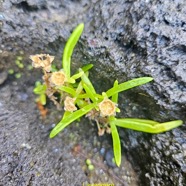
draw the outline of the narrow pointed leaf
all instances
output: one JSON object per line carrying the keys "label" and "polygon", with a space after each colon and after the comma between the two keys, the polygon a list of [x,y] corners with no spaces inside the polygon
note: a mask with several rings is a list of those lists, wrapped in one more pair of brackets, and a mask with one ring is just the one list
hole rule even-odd
{"label": "narrow pointed leaf", "polygon": [[[117,93],[113,95],[112,96],[112,101],[116,103],[118,103],[118,93]],[[113,88],[117,88],[118,84],[118,83],[117,79],[114,83],[114,84]]]}
{"label": "narrow pointed leaf", "polygon": [[71,77],[71,78],[75,80],[79,78],[83,75],[84,72],[80,72],[76,74]]}
{"label": "narrow pointed leaf", "polygon": [[149,82],[153,80],[153,78],[149,77],[141,77],[143,78],[138,78],[131,80],[128,81],[120,84],[119,85],[114,87],[110,89],[106,92],[107,96],[109,97],[117,93],[130,89],[134,87],[142,85]]}
{"label": "narrow pointed leaf", "polygon": [[62,119],[64,119],[72,113],[68,111],[65,111]]}
{"label": "narrow pointed leaf", "polygon": [[160,125],[158,125],[157,130],[159,130],[161,133],[162,131],[160,130],[166,131],[168,131],[177,127],[181,126],[183,123],[183,121],[181,120],[176,120],[167,122],[163,123],[160,123]]}
{"label": "narrow pointed leaf", "polygon": [[93,66],[93,64],[88,64],[84,66],[81,68],[84,72],[86,72],[92,68]]}
{"label": "narrow pointed leaf", "polygon": [[86,93],[92,101],[92,102],[96,102],[97,100],[95,95],[85,83],[83,83],[83,87],[86,92]]}
{"label": "narrow pointed leaf", "polygon": [[[91,82],[85,72],[81,77],[83,83],[85,83],[89,88],[93,94],[96,94],[96,92]],[[82,71],[82,69],[79,69],[79,71]]]}
{"label": "narrow pointed leaf", "polygon": [[89,98],[89,95],[85,94],[81,94],[80,95],[79,94],[77,98],[79,99],[82,99]]}
{"label": "narrow pointed leaf", "polygon": [[51,132],[50,134],[50,138],[53,138],[54,137],[61,131],[70,124],[74,121],[76,120],[87,113],[95,107],[96,105],[97,104],[93,103],[91,104],[90,104],[72,113],[61,120]]}
{"label": "narrow pointed leaf", "polygon": [[82,81],[80,81],[76,89],[76,97],[78,97],[78,95],[82,93],[83,88],[82,83]]}
{"label": "narrow pointed leaf", "polygon": [[71,56],[75,46],[79,39],[81,35],[84,28],[84,24],[82,23],[78,25],[73,32],[67,42],[64,50],[63,57],[63,68],[68,78],[70,77],[70,70],[71,60]]}
{"label": "narrow pointed leaf", "polygon": [[126,118],[124,119],[116,119],[110,122],[113,123],[117,126],[131,129],[144,132],[151,133],[159,133],[167,131],[177,127],[183,124],[184,123],[180,120],[177,120],[163,123],[159,123],[154,121],[141,119]]}
{"label": "narrow pointed leaf", "polygon": [[113,146],[115,161],[117,166],[119,167],[121,163],[121,145],[119,135],[116,127],[114,123],[110,123],[111,129],[112,138],[113,142]]}
{"label": "narrow pointed leaf", "polygon": [[40,84],[36,86],[33,91],[35,94],[44,94],[45,93],[47,88],[45,84]]}
{"label": "narrow pointed leaf", "polygon": [[46,105],[46,95],[45,94],[41,94],[39,99],[41,104],[44,105]]}
{"label": "narrow pointed leaf", "polygon": [[68,78],[67,82],[73,84],[76,82],[75,79],[74,79],[70,77],[71,78]]}
{"label": "narrow pointed leaf", "polygon": [[76,93],[74,89],[66,86],[61,86],[56,88],[72,95],[74,98],[76,94]]}

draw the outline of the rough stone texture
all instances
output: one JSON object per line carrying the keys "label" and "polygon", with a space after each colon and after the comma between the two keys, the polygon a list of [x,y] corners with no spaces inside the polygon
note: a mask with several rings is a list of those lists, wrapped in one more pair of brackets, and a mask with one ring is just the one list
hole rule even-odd
{"label": "rough stone texture", "polygon": [[[34,83],[30,78],[30,76],[36,73],[24,73],[22,78],[15,81],[10,75],[2,87],[1,85],[0,104],[0,122],[1,126],[0,135],[0,185],[13,186],[44,185],[48,186],[75,185],[79,186],[86,185],[89,183],[102,183],[104,182],[113,183],[118,186],[137,185],[136,182],[138,176],[134,173],[130,163],[123,156],[121,167],[110,170],[107,165],[111,164],[113,156],[112,152],[110,156],[110,160],[107,159],[104,164],[104,157],[108,152],[112,151],[110,143],[110,138],[106,137],[98,139],[97,132],[90,124],[87,120],[81,120],[81,128],[77,123],[66,129],[60,134],[58,138],[53,139],[49,139],[49,133],[54,125],[50,122],[58,122],[61,116],[61,112],[55,112],[55,108],[53,106],[49,111],[50,113],[44,121],[39,118],[39,113],[34,102],[34,98],[32,92],[33,87],[29,85]],[[88,157],[92,162],[95,167],[94,171],[89,171],[85,162]],[[75,150],[75,146],[78,150]]]}
{"label": "rough stone texture", "polygon": [[[49,141],[48,137],[49,129],[40,122],[35,111],[35,106],[34,102],[30,103],[28,108],[28,100],[22,101],[20,100],[22,93],[9,86],[6,86],[1,89],[0,104],[0,121],[1,125],[0,136],[0,144],[1,142],[0,151],[1,151],[0,158],[0,185],[15,186],[38,185],[55,185],[59,186],[64,185],[80,185],[87,180],[85,174],[82,174],[82,171],[79,160],[74,158],[70,152],[72,147],[66,143],[62,143],[61,138],[58,143],[59,145],[57,149],[54,141]],[[13,104],[8,104],[8,102],[13,102]],[[10,92],[14,90],[14,94]],[[17,95],[17,99],[13,97]],[[77,179],[71,179],[75,177]]]}
{"label": "rough stone texture", "polygon": [[[123,110],[122,115],[129,117],[142,117],[162,121],[182,118],[185,124],[186,118],[186,24],[186,5],[184,0],[130,0],[126,1],[122,0],[100,0],[62,1],[56,0],[52,1],[28,0],[10,0],[2,3],[0,18],[0,25],[1,35],[0,40],[2,53],[9,51],[14,52],[18,50],[25,50],[29,53],[33,53],[48,52],[59,57],[64,46],[65,42],[73,28],[80,22],[85,22],[85,30],[73,56],[73,64],[74,68],[81,66],[87,63],[94,63],[94,68],[89,76],[93,79],[98,92],[100,92],[110,87],[115,79],[122,81],[141,76],[152,76],[155,82],[121,95],[121,107]],[[148,135],[127,130],[121,130],[120,132],[123,139],[123,145],[131,161],[140,175],[142,185],[184,185],[186,182],[185,178],[186,174],[185,168],[186,160],[186,156],[185,125],[173,131],[157,135]]]}

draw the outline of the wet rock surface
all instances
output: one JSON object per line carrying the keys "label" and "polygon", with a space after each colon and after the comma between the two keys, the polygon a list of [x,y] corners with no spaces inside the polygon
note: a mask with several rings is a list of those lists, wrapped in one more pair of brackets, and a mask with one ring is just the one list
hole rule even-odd
{"label": "wet rock surface", "polygon": [[[17,185],[21,186],[32,185],[76,185],[80,185],[87,180],[85,174],[80,173],[82,172],[79,160],[74,158],[69,151],[68,142],[65,146],[61,141],[59,149],[55,150],[55,142],[49,142],[48,135],[50,129],[39,120],[33,99],[30,96],[30,89],[26,91],[29,95],[28,100],[23,102],[19,101],[19,94],[22,94],[16,89],[17,85],[12,85],[10,86],[5,86],[1,88],[0,103],[0,115],[1,127],[0,142],[1,144],[0,149],[1,153],[0,158],[0,185],[11,185],[9,186]],[[77,179],[69,179],[74,176]],[[73,168],[77,171],[72,171]],[[32,102],[29,101],[31,98]]]}
{"label": "wet rock surface", "polygon": [[[39,111],[34,101],[35,97],[32,92],[33,86],[30,85],[34,83],[30,78],[30,75],[38,75],[31,71],[26,73],[22,73],[22,78],[16,79],[11,75],[8,76],[7,83],[0,87],[1,88],[0,101],[0,122],[1,126],[0,135],[0,152],[0,185],[14,186],[39,185],[49,185],[53,186],[70,185],[75,185],[79,186],[90,183],[104,183],[102,182],[114,183],[119,186],[131,184],[136,186],[137,177],[128,160],[124,157],[121,168],[109,169],[108,162],[104,161],[104,154],[100,153],[100,148],[111,149],[110,140],[108,136],[104,138],[98,138],[96,129],[90,124],[88,120],[84,120],[69,127],[62,132],[58,137],[53,140],[49,139],[49,134],[55,123],[59,121],[61,117],[61,112],[55,111],[55,107],[48,105],[49,113],[44,121],[40,118]],[[93,171],[88,170],[85,162],[87,158],[91,159],[94,169]]]}
{"label": "wet rock surface", "polygon": [[[90,76],[99,92],[103,91],[110,87],[116,78],[121,82],[135,77],[146,76],[153,76],[154,82],[121,95],[121,101],[122,117],[136,117],[152,119],[160,121],[165,121],[173,119],[182,119],[185,123],[186,119],[186,33],[185,15],[186,7],[184,0],[164,1],[151,0],[129,1],[118,0],[112,1],[97,0],[85,1],[66,1],[12,0],[10,1],[0,2],[1,6],[0,21],[0,30],[1,56],[6,56],[6,52],[11,51],[11,55],[20,50],[24,50],[28,55],[33,53],[48,52],[53,55],[60,57],[65,43],[72,30],[78,23],[85,22],[85,29],[80,41],[75,50],[72,60],[74,69],[88,63],[94,63],[94,68],[91,72]],[[128,160],[129,158],[139,176],[139,185],[184,185],[186,182],[185,178],[186,150],[185,126],[166,133],[157,135],[150,135],[129,130],[120,130],[124,150],[122,154],[127,154]],[[18,154],[23,153],[23,157],[30,157],[30,163],[32,158],[27,147],[21,148],[22,143],[21,139],[28,138],[26,134],[16,133],[14,138],[7,139],[1,138],[2,142],[10,154],[10,158],[14,158],[14,150]],[[1,110],[6,115],[14,115],[16,110],[7,111],[7,106]],[[3,117],[2,122],[4,122],[2,130],[9,130],[5,124],[6,122],[11,123],[11,121]],[[18,148],[8,150],[10,144],[18,144]],[[24,128],[22,120],[14,126]],[[12,170],[10,165],[2,175],[5,175]],[[80,179],[86,180],[86,177],[81,175],[74,175]],[[3,80],[1,86],[5,88],[8,82]],[[29,112],[33,113],[34,106],[29,105],[30,109]],[[43,175],[40,179],[44,182],[47,176]],[[39,149],[36,149],[38,156],[42,155]],[[48,139],[47,136],[43,141],[44,145]],[[30,133],[33,129],[29,128],[26,132]],[[71,167],[67,168],[69,161],[66,165],[67,173]],[[28,183],[29,179],[27,180],[23,179],[23,183]],[[34,119],[29,119],[28,124],[31,120],[34,124]],[[38,132],[34,136],[39,137]],[[32,83],[37,80],[33,78]],[[61,146],[62,151],[66,150]],[[58,137],[55,141],[60,141]],[[6,162],[4,166],[9,166]],[[11,63],[11,60],[5,63]],[[28,63],[27,59],[24,63]]]}

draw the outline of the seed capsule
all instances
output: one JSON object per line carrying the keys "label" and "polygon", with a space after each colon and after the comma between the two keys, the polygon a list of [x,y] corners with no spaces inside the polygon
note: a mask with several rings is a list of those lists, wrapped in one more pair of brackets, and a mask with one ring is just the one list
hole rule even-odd
{"label": "seed capsule", "polygon": [[75,105],[75,98],[72,98],[68,96],[65,98],[64,105],[64,110],[67,111],[73,112],[73,111],[77,110],[77,107]]}
{"label": "seed capsule", "polygon": [[57,72],[53,72],[50,78],[50,82],[54,85],[56,86],[60,86],[64,85],[64,84],[66,80],[66,76],[64,72],[63,71],[59,71]]}
{"label": "seed capsule", "polygon": [[50,72],[51,70],[51,63],[53,62],[54,58],[54,56],[50,56],[49,54],[39,54],[35,55],[31,55],[30,58],[32,61],[32,66],[36,68],[43,68],[46,72]]}
{"label": "seed capsule", "polygon": [[104,99],[100,104],[99,102],[99,107],[101,115],[101,116],[105,117],[103,116],[110,116],[115,115],[116,109],[116,104],[109,99]]}

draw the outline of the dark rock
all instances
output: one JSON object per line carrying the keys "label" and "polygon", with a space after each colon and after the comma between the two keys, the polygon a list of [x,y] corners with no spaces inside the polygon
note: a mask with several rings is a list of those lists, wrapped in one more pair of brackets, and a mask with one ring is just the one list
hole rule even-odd
{"label": "dark rock", "polygon": [[[39,128],[39,123],[36,123],[37,119],[37,115],[34,110],[34,102],[29,103],[29,107],[26,106],[27,110],[22,108],[21,109],[21,104],[14,99],[14,104],[17,105],[8,104],[7,100],[9,99],[9,104],[12,97],[7,98],[7,94],[10,94],[11,90],[7,87],[5,91],[1,92],[0,97],[0,119],[1,123],[0,138],[0,152],[1,150],[0,159],[0,185],[14,186],[15,185],[50,185],[81,185],[86,179],[85,175],[81,173],[80,162],[76,161],[71,161],[75,158],[70,154],[68,147],[64,148],[64,144],[60,143],[63,147],[58,147],[62,150],[57,153],[55,150],[55,155],[51,148],[55,145],[50,143],[53,141],[44,140],[48,138],[48,134],[43,140],[44,136]],[[62,162],[58,160],[63,157],[66,160]],[[50,134],[45,129],[45,133]],[[71,171],[73,167],[76,171]],[[76,174],[73,176],[73,172]],[[74,177],[77,179],[72,179]],[[60,169],[59,164],[61,167]]]}
{"label": "dark rock", "polygon": [[107,151],[105,155],[105,159],[108,166],[112,167],[116,167],[116,165],[113,161],[114,157],[113,150],[111,149]]}
{"label": "dark rock", "polygon": [[4,83],[8,76],[8,73],[5,71],[1,72],[0,73],[0,85]]}
{"label": "dark rock", "polygon": [[[160,121],[165,121],[175,119],[182,119],[185,124],[186,118],[186,30],[185,16],[186,5],[184,0],[169,1],[147,0],[134,1],[112,0],[106,1],[102,0],[80,1],[66,1],[13,0],[2,2],[2,13],[0,17],[0,28],[1,34],[0,41],[1,45],[0,48],[1,52],[10,51],[14,53],[19,50],[24,50],[29,54],[44,52],[48,52],[59,57],[66,41],[74,27],[81,22],[85,22],[85,30],[75,50],[72,60],[74,68],[90,63],[94,63],[94,68],[91,72],[90,76],[99,93],[104,91],[112,85],[116,78],[121,82],[127,80],[137,77],[146,76],[153,76],[154,82],[126,93],[121,94],[120,108],[123,110],[121,116],[128,117],[136,117],[152,119]],[[140,175],[140,185],[183,185],[186,183],[185,176],[185,166],[186,162],[185,155],[186,148],[185,133],[185,126],[184,126],[169,132],[157,135],[149,135],[128,130],[120,130],[124,148],[134,166]],[[11,169],[14,165],[4,168],[5,172]],[[33,175],[29,179],[36,179]],[[9,174],[6,179],[10,179]]]}

